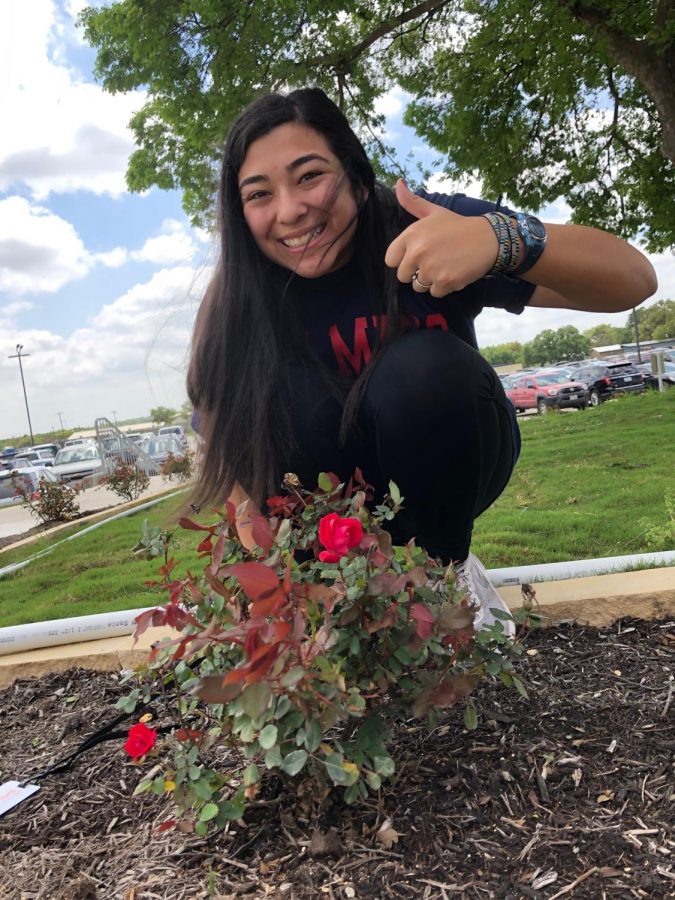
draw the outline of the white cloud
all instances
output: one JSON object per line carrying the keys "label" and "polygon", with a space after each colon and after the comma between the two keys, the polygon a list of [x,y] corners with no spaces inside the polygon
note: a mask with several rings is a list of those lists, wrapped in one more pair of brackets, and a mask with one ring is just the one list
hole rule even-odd
{"label": "white cloud", "polygon": [[7,359],[19,341],[30,355],[23,367],[35,431],[53,428],[55,409],[64,412],[69,425],[92,423],[99,416],[111,417],[111,410],[116,408],[119,418],[145,414],[153,406],[160,404],[175,406],[183,401],[186,359],[196,309],[212,270],[206,267],[196,270],[186,265],[162,269],[145,282],[137,284],[113,302],[104,306],[88,325],[64,337],[39,329],[0,328],[0,375],[3,385],[3,432],[24,430],[25,410],[15,361]]}
{"label": "white cloud", "polygon": [[12,185],[25,184],[38,200],[52,193],[82,189],[114,195],[127,191],[124,176],[129,155],[135,145],[127,125],[131,115],[139,108],[145,97],[140,92],[114,95],[105,93],[98,85],[86,82],[61,60],[60,44],[51,42],[63,32],[63,20],[58,18],[54,0],[4,0],[0,7],[0,107],[3,111],[3,122],[12,124],[0,130],[0,190],[8,190]]}
{"label": "white cloud", "polygon": [[168,219],[162,223],[161,235],[147,239],[140,251],[133,251],[130,255],[133,260],[153,263],[159,265],[172,265],[190,261],[198,249],[191,236],[185,229],[184,224],[176,220]]}
{"label": "white cloud", "polygon": [[88,271],[91,261],[83,244],[73,225],[43,207],[32,205],[25,198],[14,196],[0,201],[0,290],[14,294],[56,291],[69,281],[82,276]]}
{"label": "white cloud", "polygon": [[0,316],[6,316],[11,318],[24,312],[26,312],[32,309],[34,305],[33,303],[26,301],[15,301],[0,307]]}

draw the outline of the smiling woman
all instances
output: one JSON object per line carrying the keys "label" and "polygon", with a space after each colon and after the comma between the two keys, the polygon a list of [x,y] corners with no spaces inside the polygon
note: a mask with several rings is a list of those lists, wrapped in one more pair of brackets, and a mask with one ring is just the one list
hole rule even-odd
{"label": "smiling woman", "polygon": [[405,497],[404,508],[388,526],[396,542],[415,541],[446,564],[456,560],[458,577],[483,611],[504,606],[469,549],[474,519],[494,501],[508,482],[521,446],[514,411],[492,369],[477,351],[473,319],[487,306],[521,314],[527,305],[593,310],[620,310],[635,306],[656,289],[653,269],[641,253],[609,234],[577,226],[544,225],[535,217],[462,195],[412,194],[402,181],[393,191],[377,183],[364,149],[340,111],[320,89],[302,89],[286,95],[271,94],[252,103],[233,125],[225,149],[219,194],[220,261],[200,309],[194,334],[188,384],[204,441],[203,463],[194,502],[227,498],[260,506],[279,489],[284,473],[293,472],[311,489],[321,471],[333,471],[344,482],[359,467],[380,501],[393,479]]}

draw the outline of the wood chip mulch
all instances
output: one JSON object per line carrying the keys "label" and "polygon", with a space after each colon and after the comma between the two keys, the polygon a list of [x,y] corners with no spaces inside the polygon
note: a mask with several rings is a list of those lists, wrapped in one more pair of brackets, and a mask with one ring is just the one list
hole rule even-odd
{"label": "wood chip mulch", "polygon": [[[562,625],[528,637],[529,654],[518,664],[531,694],[528,702],[506,688],[488,685],[477,693],[482,722],[474,732],[464,730],[461,710],[456,709],[431,733],[416,720],[401,724],[395,733],[396,780],[363,807],[347,807],[333,794],[320,803],[312,792],[298,794],[271,777],[243,820],[206,839],[173,831],[158,833],[157,825],[172,815],[169,801],[151,796],[132,798],[131,791],[152,763],[135,767],[123,753],[121,740],[100,744],[77,759],[69,772],[47,777],[35,796],[0,818],[0,897],[15,900],[128,900],[263,897],[299,900],[314,898],[412,898],[532,900],[675,897],[675,696],[675,622],[624,621],[602,630]],[[64,756],[115,716],[114,701],[128,690],[115,675],[73,669],[68,673],[21,681],[0,694],[0,781],[24,778]]]}

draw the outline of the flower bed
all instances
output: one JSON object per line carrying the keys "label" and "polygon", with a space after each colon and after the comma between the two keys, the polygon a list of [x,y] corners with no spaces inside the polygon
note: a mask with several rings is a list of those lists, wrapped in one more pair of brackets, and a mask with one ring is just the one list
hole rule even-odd
{"label": "flower bed", "polygon": [[[337,789],[323,797],[288,789],[281,779],[270,778],[241,819],[204,838],[156,829],[173,809],[168,797],[129,796],[148,769],[133,764],[123,749],[124,738],[101,744],[79,758],[70,771],[45,778],[41,791],[0,819],[0,897],[54,900],[237,897],[475,898],[666,898],[675,889],[672,752],[675,741],[673,674],[675,670],[675,622],[623,622],[601,630],[563,625],[529,635],[527,659],[514,662],[528,682],[530,700],[486,682],[474,694],[481,717],[477,730],[466,731],[461,707],[453,707],[430,734],[421,721],[409,718],[397,724],[391,744],[398,766],[395,778],[361,806],[347,806]],[[114,703],[128,692],[117,676],[79,671],[19,682],[0,694],[2,717],[2,780],[25,777],[62,757],[118,714]],[[168,722],[166,710],[158,705],[153,726]]]}

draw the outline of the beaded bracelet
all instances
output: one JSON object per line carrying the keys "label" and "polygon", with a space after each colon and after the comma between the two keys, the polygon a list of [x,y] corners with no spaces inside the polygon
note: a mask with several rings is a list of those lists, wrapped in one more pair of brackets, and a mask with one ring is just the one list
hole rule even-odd
{"label": "beaded bracelet", "polygon": [[519,236],[516,221],[509,215],[499,212],[489,212],[482,215],[491,224],[498,242],[498,252],[494,265],[488,273],[488,277],[503,274],[507,275],[512,272],[516,271],[520,264],[523,249]]}

